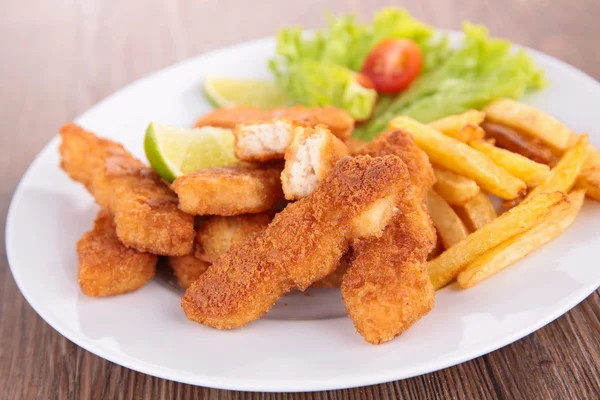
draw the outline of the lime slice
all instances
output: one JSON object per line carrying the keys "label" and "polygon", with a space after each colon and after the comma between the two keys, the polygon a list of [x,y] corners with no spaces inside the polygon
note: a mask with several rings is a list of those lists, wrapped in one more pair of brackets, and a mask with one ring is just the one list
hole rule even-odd
{"label": "lime slice", "polygon": [[252,106],[256,107],[269,108],[285,105],[288,100],[286,93],[273,82],[261,80],[231,79],[227,78],[205,77],[204,82],[204,90],[205,94],[211,103],[217,107]]}
{"label": "lime slice", "polygon": [[151,122],[146,131],[144,146],[146,155],[152,167],[161,177],[170,182],[182,175],[204,168],[230,165],[238,161],[234,154],[234,136],[230,129],[207,127],[188,129],[167,126]]}

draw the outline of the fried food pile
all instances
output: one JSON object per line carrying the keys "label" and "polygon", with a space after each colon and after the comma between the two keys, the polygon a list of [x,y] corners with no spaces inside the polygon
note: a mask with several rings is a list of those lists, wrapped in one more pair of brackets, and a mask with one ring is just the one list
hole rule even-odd
{"label": "fried food pile", "polygon": [[[247,107],[218,109],[200,118],[195,125],[231,128],[235,139],[235,153],[240,162],[226,167],[206,168],[180,176],[170,184],[118,144],[98,137],[71,122],[61,129],[61,167],[74,180],[84,185],[101,208],[93,227],[77,244],[80,289],[88,296],[109,296],[137,290],[153,278],[160,255],[172,270],[181,287],[186,290],[180,305],[188,319],[218,329],[236,329],[262,317],[288,292],[310,288],[339,288],[347,311],[358,333],[369,343],[381,344],[398,336],[433,309],[436,291],[455,280],[466,289],[512,264],[565,231],[579,212],[585,195],[600,200],[600,152],[581,137],[537,109],[503,99],[481,111],[473,110],[425,125],[401,116],[390,121],[389,129],[368,144],[350,137],[355,123],[346,112],[333,108],[290,107],[266,110]],[[489,195],[500,197],[510,209],[500,216]]]}

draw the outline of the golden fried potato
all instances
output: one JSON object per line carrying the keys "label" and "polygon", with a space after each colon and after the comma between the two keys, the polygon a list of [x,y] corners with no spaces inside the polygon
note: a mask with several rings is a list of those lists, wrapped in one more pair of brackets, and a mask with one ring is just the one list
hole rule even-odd
{"label": "golden fried potato", "polygon": [[463,206],[455,207],[455,210],[462,220],[471,231],[474,231],[480,228],[497,218],[497,214],[488,194],[484,192],[480,192],[470,201]]}
{"label": "golden fried potato", "polygon": [[586,150],[586,159],[576,185],[586,189],[586,195],[595,200],[600,201],[600,151],[592,145],[588,143]]}
{"label": "golden fried potato", "polygon": [[519,197],[526,189],[525,183],[519,179],[511,175],[504,169],[492,162],[489,158],[467,145],[443,134],[433,128],[406,117],[397,117],[391,121],[389,125],[391,129],[404,130],[412,134],[417,145],[426,152],[432,162],[458,174],[468,177],[476,181],[483,189],[504,199],[512,200]]}
{"label": "golden fried potato", "polygon": [[511,152],[507,150],[499,148],[483,140],[470,141],[469,145],[489,157],[494,162],[505,169],[514,176],[524,181],[528,187],[534,187],[540,185],[548,176],[550,171],[550,167],[544,164],[538,163],[519,154]]}
{"label": "golden fried potato", "polygon": [[447,249],[467,237],[468,233],[467,228],[459,217],[449,204],[438,194],[434,190],[429,190],[427,198],[427,207],[433,222],[442,241],[445,248]]}
{"label": "golden fried potato", "polygon": [[541,139],[557,152],[565,152],[570,146],[571,130],[553,117],[529,105],[510,99],[501,99],[491,103],[484,108],[486,118],[515,128],[528,135]]}
{"label": "golden fried potato", "polygon": [[538,138],[524,136],[512,128],[492,121],[486,120],[482,125],[486,135],[486,140],[493,140],[495,145],[500,148],[519,154],[535,162],[548,165],[552,165],[555,159],[555,157],[550,149]]}
{"label": "golden fried potato", "polygon": [[456,206],[461,206],[467,203],[475,197],[480,191],[480,189],[476,182],[469,178],[460,175],[440,167],[435,167],[434,170],[436,181],[434,186],[434,190],[451,205]]}
{"label": "golden fried potato", "polygon": [[509,266],[560,235],[572,224],[581,209],[585,196],[585,189],[574,189],[569,195],[571,204],[566,211],[558,210],[550,214],[535,227],[509,239],[498,246],[493,248],[477,258],[462,271],[457,277],[457,281],[462,288],[468,288]]}
{"label": "golden fried potato", "polygon": [[[485,117],[485,113],[478,110],[469,110],[463,113],[449,116],[433,122],[429,123],[430,126],[446,135],[462,141],[461,139],[465,139],[473,132],[466,132],[460,133],[462,129],[469,125],[473,128],[467,128],[467,130],[471,131],[482,123]],[[469,139],[473,140],[474,138]]]}
{"label": "golden fried potato", "polygon": [[435,288],[439,289],[451,282],[464,268],[482,254],[509,239],[537,225],[546,218],[552,212],[564,211],[570,206],[570,202],[566,194],[559,192],[542,193],[534,197],[529,201],[521,203],[478,230],[470,234],[463,240],[447,250],[435,259],[429,262],[428,266],[430,277]]}
{"label": "golden fried potato", "polygon": [[587,154],[586,150],[587,144],[587,136],[585,135],[580,138],[575,147],[568,150],[550,172],[547,178],[543,183],[532,190],[525,199],[527,200],[540,193],[545,193],[557,191],[568,193],[574,185],[581,171],[586,160]]}

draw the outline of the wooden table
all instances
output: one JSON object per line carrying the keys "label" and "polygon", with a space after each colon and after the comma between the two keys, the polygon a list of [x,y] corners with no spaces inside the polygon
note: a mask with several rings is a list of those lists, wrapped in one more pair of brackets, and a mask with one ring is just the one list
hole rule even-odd
{"label": "wooden table", "polygon": [[[0,213],[3,225],[13,191],[28,165],[64,122],[72,119],[101,99],[132,81],[175,62],[215,48],[272,34],[283,25],[299,24],[311,28],[321,25],[323,12],[328,9],[336,13],[352,11],[364,16],[390,2],[351,0],[257,0],[130,0],[126,1],[76,0],[25,0],[4,2],[0,16],[0,119],[3,127],[0,139]],[[527,399],[600,398],[600,297],[597,291],[567,314],[544,328],[505,348],[461,365],[407,380],[357,389],[307,394],[257,394],[221,391],[176,383],[137,373],[104,360],[69,342],[38,317],[20,294],[9,271],[4,245],[0,262],[0,398],[15,399],[88,398],[267,399],[299,398],[308,399],[476,398]],[[445,28],[459,28],[465,19],[484,23],[494,33],[560,58],[600,79],[600,53],[598,49],[600,3],[596,0],[407,0],[396,4],[408,7],[414,15],[433,25]],[[0,242],[4,244],[3,228]]]}

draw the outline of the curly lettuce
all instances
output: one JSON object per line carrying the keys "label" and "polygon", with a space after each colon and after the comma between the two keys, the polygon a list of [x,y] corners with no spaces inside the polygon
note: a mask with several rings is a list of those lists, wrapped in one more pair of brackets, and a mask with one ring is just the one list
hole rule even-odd
{"label": "curly lettuce", "polygon": [[391,101],[379,108],[369,123],[361,125],[354,135],[365,140],[370,140],[386,129],[388,121],[397,116],[405,115],[425,123],[474,108],[480,108],[491,101],[502,97],[519,98],[528,90],[543,88],[546,84],[543,72],[524,51],[513,51],[511,43],[505,40],[490,38],[486,27],[473,25],[467,23],[464,27],[465,38],[459,48],[437,67],[422,75],[404,92]]}
{"label": "curly lettuce", "polygon": [[[446,36],[437,34],[434,29],[412,17],[407,11],[394,8],[386,8],[376,13],[371,22],[359,23],[354,15],[336,17],[328,16],[328,26],[310,35],[304,35],[300,28],[282,29],[277,36],[277,56],[268,63],[277,81],[294,102],[310,106],[333,105],[347,110],[355,119],[360,120],[370,117],[368,122],[360,125],[354,135],[365,140],[370,140],[385,129],[388,121],[396,116],[407,115],[424,123],[473,108],[479,108],[489,102],[502,97],[519,98],[528,90],[542,88],[546,83],[542,72],[524,51],[514,51],[510,42],[505,40],[490,38],[484,26],[464,25],[465,38],[457,49],[451,47]],[[395,96],[381,96],[376,100],[377,95],[374,90],[364,88],[357,83],[356,77],[370,51],[382,40],[388,38],[406,38],[415,41],[421,49],[424,59],[424,66],[420,77],[405,91]]]}
{"label": "curly lettuce", "polygon": [[[346,109],[356,120],[363,120],[371,115],[375,104],[376,91],[362,87],[356,83],[356,71],[360,70],[367,55],[381,40],[388,38],[407,38],[416,42],[421,48],[424,55],[424,70],[431,69],[451,53],[446,39],[434,40],[435,31],[430,27],[415,19],[406,11],[395,8],[386,8],[375,14],[372,22],[362,24],[357,22],[354,14],[335,18],[328,15],[328,28],[317,31],[312,37],[306,37],[300,28],[282,29],[277,36],[277,57],[270,61],[269,65],[276,77],[278,84],[288,92],[293,101],[309,106],[332,105]],[[301,85],[311,85],[311,87],[301,87]]]}

